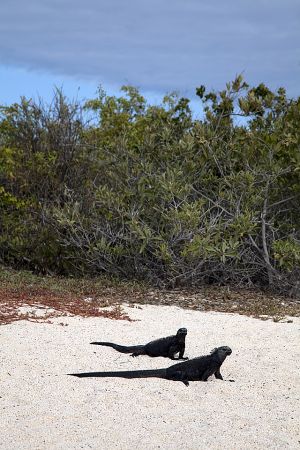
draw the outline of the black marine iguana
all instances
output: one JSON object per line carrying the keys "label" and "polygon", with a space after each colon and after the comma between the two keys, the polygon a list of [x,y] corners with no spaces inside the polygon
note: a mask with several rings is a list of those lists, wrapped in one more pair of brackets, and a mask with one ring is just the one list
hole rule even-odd
{"label": "black marine iguana", "polygon": [[154,377],[177,381],[182,381],[187,386],[189,385],[189,381],[207,381],[208,377],[212,375],[219,379],[224,380],[220,372],[220,368],[226,357],[232,353],[232,351],[228,346],[223,346],[214,349],[209,355],[201,356],[184,362],[178,363],[167,368],[162,369],[150,370],[120,371],[112,372],[94,372],[71,374],[67,374],[81,378],[88,377],[118,377],[131,379],[134,378],[141,378]]}
{"label": "black marine iguana", "polygon": [[[153,357],[168,357],[173,360],[178,359],[188,359],[187,357],[183,357],[185,349],[185,338],[187,334],[187,328],[180,328],[175,335],[170,336],[154,340],[144,345],[128,346],[124,346],[116,344],[109,342],[91,342],[91,344],[96,345],[108,346],[113,348],[118,351],[124,353],[132,353],[131,356],[135,357],[141,355],[147,355]],[[178,358],[175,358],[175,356],[178,352],[179,354]]]}

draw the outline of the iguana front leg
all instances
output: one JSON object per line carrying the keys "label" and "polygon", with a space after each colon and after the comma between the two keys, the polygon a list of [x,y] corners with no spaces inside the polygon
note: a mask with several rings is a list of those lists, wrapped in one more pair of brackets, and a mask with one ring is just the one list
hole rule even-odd
{"label": "iguana front leg", "polygon": [[175,347],[171,346],[168,353],[168,357],[173,360],[186,360],[189,358],[187,357],[183,357],[184,351],[184,349],[179,352],[179,355],[176,359],[175,356],[178,352],[177,347],[173,346]]}
{"label": "iguana front leg", "polygon": [[223,378],[220,372],[220,368],[218,368],[215,373],[216,374],[214,374],[217,379],[223,380]]}
{"label": "iguana front leg", "polygon": [[178,359],[184,360],[188,360],[190,358],[186,357],[183,356],[185,351],[185,347],[184,345],[179,353],[179,355]]}

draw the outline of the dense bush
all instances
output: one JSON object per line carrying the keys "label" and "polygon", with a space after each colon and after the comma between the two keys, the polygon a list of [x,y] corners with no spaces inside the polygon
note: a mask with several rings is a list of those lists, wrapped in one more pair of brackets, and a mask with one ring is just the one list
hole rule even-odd
{"label": "dense bush", "polygon": [[2,262],[17,266],[25,266],[41,272],[69,274],[97,274],[102,272],[127,278],[143,279],[158,285],[174,286],[207,283],[238,283],[242,285],[256,285],[294,294],[299,293],[300,253],[300,99],[287,99],[284,88],[272,93],[264,84],[250,88],[240,76],[220,92],[206,92],[203,85],[195,91],[204,107],[203,120],[194,120],[188,100],[172,94],[164,98],[161,105],[149,105],[137,89],[130,86],[122,87],[123,95],[119,98],[106,95],[100,88],[98,97],[83,104],[69,101],[58,89],[50,105],[23,99],[17,104],[1,108],[0,127],[0,256]]}

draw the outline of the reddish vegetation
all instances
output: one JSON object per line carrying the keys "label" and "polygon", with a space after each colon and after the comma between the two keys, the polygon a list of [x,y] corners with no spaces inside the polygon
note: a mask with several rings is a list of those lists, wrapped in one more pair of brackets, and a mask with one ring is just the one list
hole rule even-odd
{"label": "reddish vegetation", "polygon": [[[64,316],[103,317],[119,320],[131,320],[120,305],[125,304],[131,306],[139,304],[170,305],[196,310],[226,312],[247,315],[265,320],[270,319],[277,321],[286,320],[286,316],[300,316],[300,302],[296,300],[275,296],[254,290],[238,289],[226,287],[204,287],[198,290],[175,290],[141,289],[127,285],[111,286],[98,285],[94,280],[72,280],[52,278],[39,278],[19,280],[12,275],[4,277],[0,289],[0,325],[22,320],[51,323],[51,319]],[[39,286],[38,283],[48,283],[48,286]]]}
{"label": "reddish vegetation", "polygon": [[[20,320],[25,320],[39,322],[46,322],[51,323],[50,319],[63,316],[102,317],[119,320],[131,320],[127,314],[123,312],[121,307],[117,304],[113,305],[111,309],[107,310],[102,308],[109,305],[102,300],[78,298],[80,297],[66,293],[60,294],[54,293],[49,290],[41,288],[23,289],[0,288],[0,325],[6,324]],[[35,308],[41,310],[45,310],[45,313],[41,315],[35,315]],[[28,312],[24,313],[20,312],[21,307],[28,307]]]}

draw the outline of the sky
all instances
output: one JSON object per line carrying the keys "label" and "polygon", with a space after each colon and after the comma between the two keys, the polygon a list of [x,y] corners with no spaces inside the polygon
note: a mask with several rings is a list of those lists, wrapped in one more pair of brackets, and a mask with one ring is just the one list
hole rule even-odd
{"label": "sky", "polygon": [[164,94],[176,90],[182,95],[192,98],[195,104],[195,88],[203,84],[209,89],[222,89],[227,81],[233,80],[237,74],[242,73],[249,84],[253,85],[263,82],[273,90],[284,85],[290,98],[300,96],[300,0],[104,0],[0,0],[0,104],[9,104],[19,100],[20,96],[51,99],[54,86],[63,87],[65,93],[72,98],[95,98],[97,89],[100,84],[108,94],[118,94],[121,85],[130,84],[138,87],[150,102],[157,102]]}

